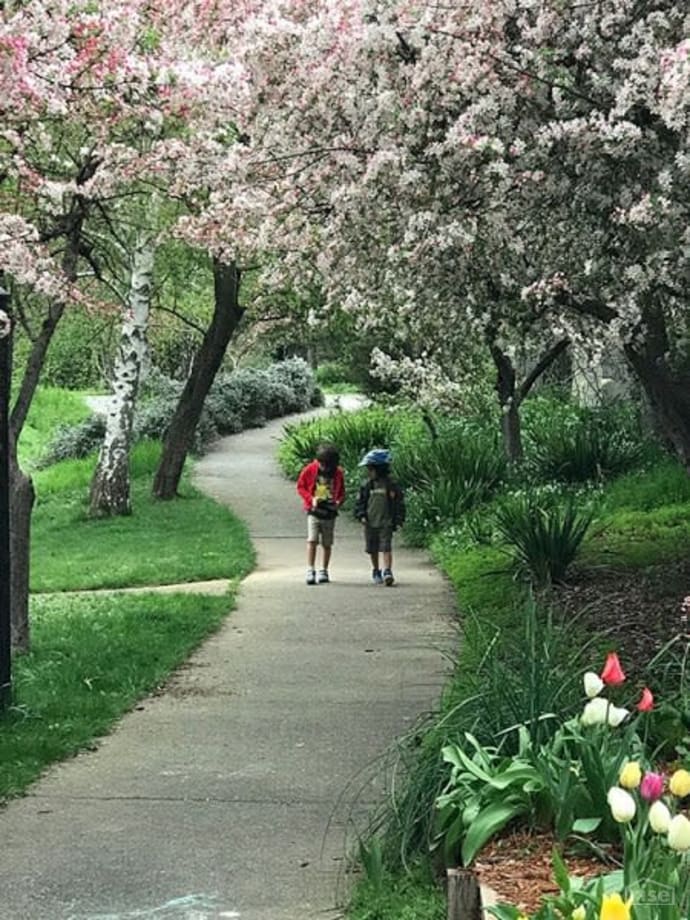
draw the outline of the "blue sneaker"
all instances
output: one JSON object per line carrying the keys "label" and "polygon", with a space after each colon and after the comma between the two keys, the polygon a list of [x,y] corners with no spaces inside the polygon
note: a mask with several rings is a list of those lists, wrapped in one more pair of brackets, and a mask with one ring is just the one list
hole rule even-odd
{"label": "blue sneaker", "polygon": [[382,585],[384,582],[384,580],[380,569],[372,569],[372,580],[373,584],[378,585]]}
{"label": "blue sneaker", "polygon": [[382,579],[386,586],[392,586],[394,583],[394,577],[391,570],[387,568],[383,570]]}

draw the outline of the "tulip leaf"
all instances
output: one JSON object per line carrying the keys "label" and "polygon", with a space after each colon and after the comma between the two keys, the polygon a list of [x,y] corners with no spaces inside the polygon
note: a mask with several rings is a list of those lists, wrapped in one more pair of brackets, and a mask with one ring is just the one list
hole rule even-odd
{"label": "tulip leaf", "polygon": [[564,894],[569,894],[571,886],[569,872],[558,850],[554,848],[552,855],[554,878],[560,889]]}
{"label": "tulip leaf", "polygon": [[462,847],[462,859],[464,867],[470,865],[480,850],[493,835],[515,817],[526,810],[527,804],[523,799],[508,799],[492,803],[483,809],[468,829]]}
{"label": "tulip leaf", "polygon": [[601,823],[601,817],[593,817],[589,818],[585,818],[577,819],[573,824],[572,829],[573,833],[587,834],[593,832]]}

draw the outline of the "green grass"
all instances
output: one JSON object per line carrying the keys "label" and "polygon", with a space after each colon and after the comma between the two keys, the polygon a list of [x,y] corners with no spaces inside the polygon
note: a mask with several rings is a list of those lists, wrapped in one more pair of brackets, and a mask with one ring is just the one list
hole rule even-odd
{"label": "green grass", "polygon": [[235,578],[246,574],[253,566],[254,556],[244,524],[228,510],[202,495],[183,478],[178,501],[162,502],[150,497],[151,475],[158,461],[160,444],[145,441],[133,450],[132,502],[134,513],[127,517],[92,519],[87,514],[88,486],[95,463],[95,457],[63,462],[38,473],[35,478],[38,499],[32,523],[32,591],[43,592],[164,584],[221,578]]}
{"label": "green grass", "polygon": [[158,686],[222,620],[234,603],[233,596],[147,595],[36,597],[32,599],[32,651],[16,659],[14,667],[14,705],[0,721],[0,798],[18,794],[50,764],[76,753],[107,732],[116,720],[142,696]]}
{"label": "green grass", "polygon": [[62,425],[79,423],[91,413],[82,393],[53,387],[39,387],[33,399],[27,419],[19,439],[18,454],[20,465],[24,468],[31,468],[37,460],[57,429]]}
{"label": "green grass", "polygon": [[356,888],[348,913],[349,920],[444,920],[447,913],[446,900],[440,887],[428,878],[428,873],[418,870],[409,875],[397,875],[385,874],[377,885],[366,879],[362,880]]}

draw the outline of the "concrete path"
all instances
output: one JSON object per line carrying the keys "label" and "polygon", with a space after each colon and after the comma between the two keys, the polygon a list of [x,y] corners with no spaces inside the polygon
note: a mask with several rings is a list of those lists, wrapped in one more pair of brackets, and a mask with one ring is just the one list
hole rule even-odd
{"label": "concrete path", "polygon": [[336,905],[346,891],[344,832],[353,817],[362,821],[380,795],[381,780],[375,759],[436,700],[446,664],[441,649],[452,643],[452,592],[422,554],[397,549],[397,587],[372,587],[357,525],[344,517],[339,520],[330,585],[309,587],[303,582],[305,522],[293,486],[282,478],[272,457],[282,426],[279,422],[223,440],[196,468],[199,487],[228,505],[246,520],[258,552],[258,568],[242,585],[238,607],[221,630],[172,678],[166,692],[142,702],[96,750],[53,769],[27,795],[0,812],[0,920],[221,920],[304,920],[339,916]]}

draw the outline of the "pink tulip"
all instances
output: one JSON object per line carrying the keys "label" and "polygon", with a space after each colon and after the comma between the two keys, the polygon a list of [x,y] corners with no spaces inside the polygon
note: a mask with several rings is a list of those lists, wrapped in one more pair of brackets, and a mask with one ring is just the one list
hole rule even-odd
{"label": "pink tulip", "polygon": [[641,712],[650,712],[654,707],[654,697],[649,688],[645,687],[642,692],[641,698],[637,705],[637,709]]}
{"label": "pink tulip", "polygon": [[642,798],[649,802],[654,802],[661,798],[664,791],[665,779],[663,775],[655,772],[647,772],[644,776],[641,782],[640,789],[640,794]]}
{"label": "pink tulip", "polygon": [[612,652],[608,654],[605,665],[601,674],[601,678],[605,684],[616,685],[622,684],[625,681],[626,677],[616,653]]}

